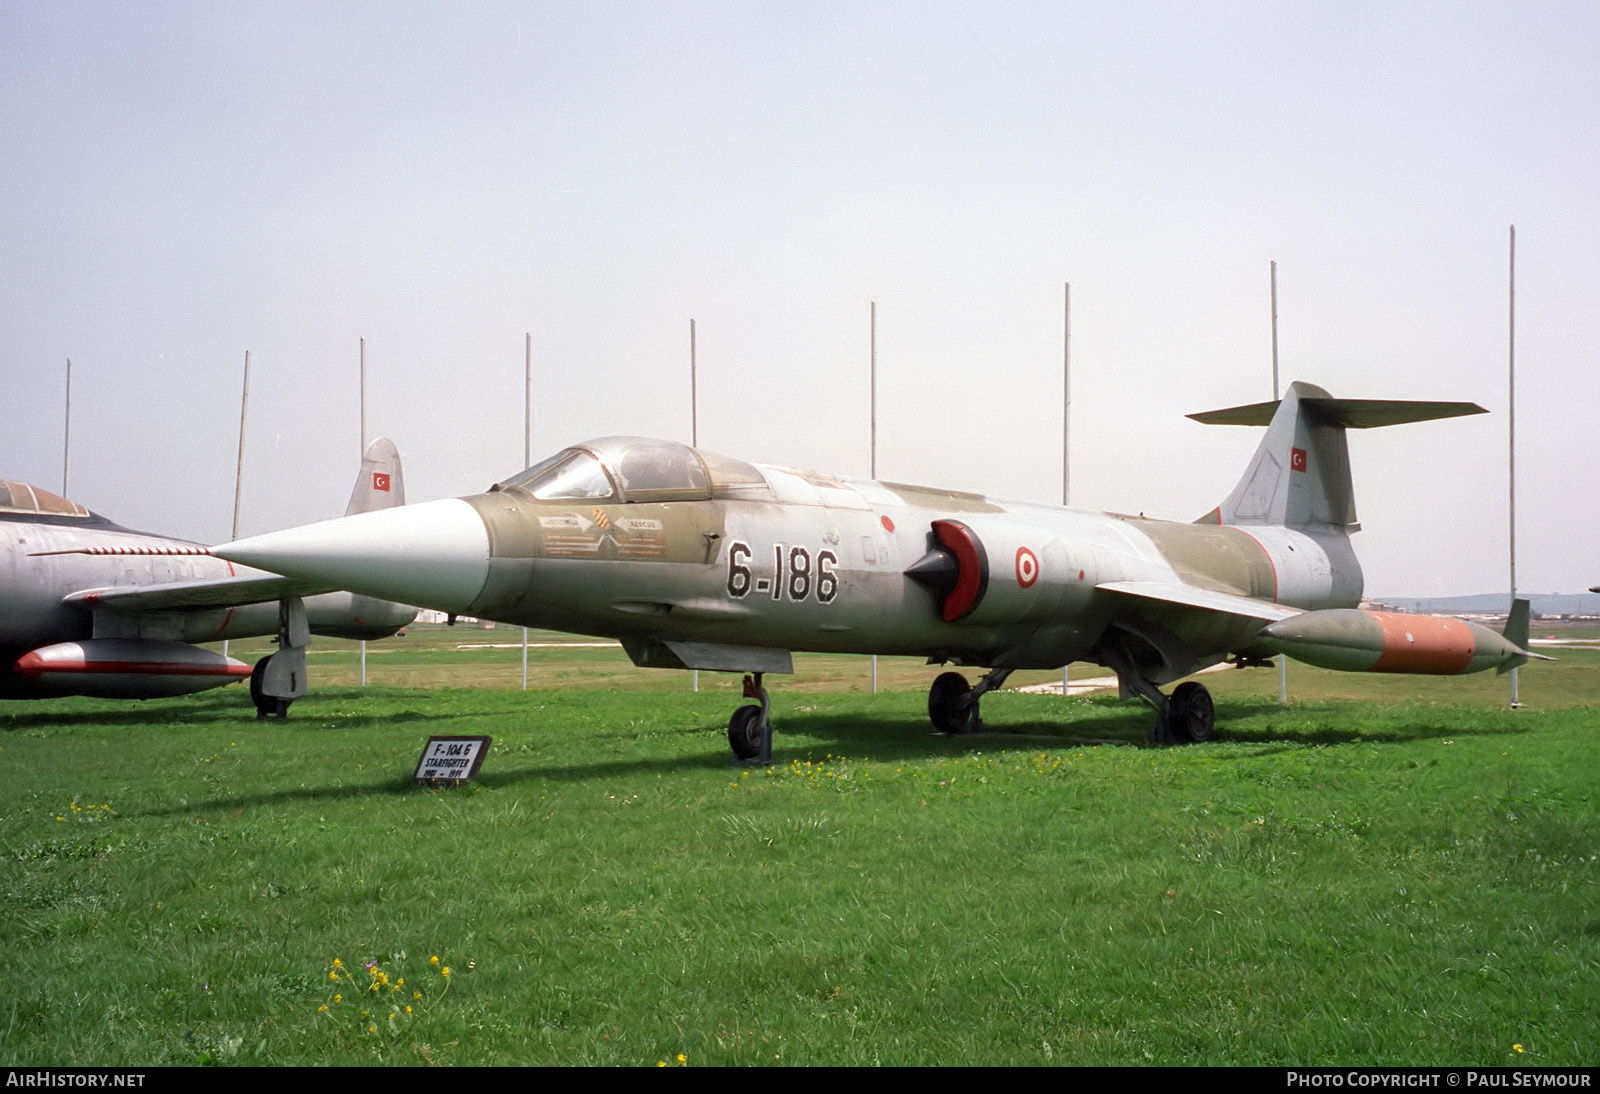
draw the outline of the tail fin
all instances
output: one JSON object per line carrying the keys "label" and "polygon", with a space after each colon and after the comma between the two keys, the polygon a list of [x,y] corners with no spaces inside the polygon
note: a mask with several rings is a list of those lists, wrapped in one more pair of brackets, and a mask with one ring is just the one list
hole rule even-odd
{"label": "tail fin", "polygon": [[1281,400],[1188,415],[1203,424],[1268,425],[1268,430],[1242,479],[1224,503],[1196,523],[1290,526],[1330,525],[1349,532],[1358,528],[1345,432],[1349,428],[1370,428],[1487,412],[1473,403],[1335,399],[1318,386],[1297,380]]}
{"label": "tail fin", "polygon": [[403,474],[398,449],[387,437],[380,437],[371,442],[366,449],[345,516],[405,505]]}
{"label": "tail fin", "polygon": [[1534,653],[1529,650],[1530,626],[1530,600],[1514,597],[1508,617],[1501,633],[1504,638],[1517,647],[1518,655],[1497,667],[1497,674],[1502,674],[1527,663],[1531,659],[1550,661],[1557,660],[1547,655]]}

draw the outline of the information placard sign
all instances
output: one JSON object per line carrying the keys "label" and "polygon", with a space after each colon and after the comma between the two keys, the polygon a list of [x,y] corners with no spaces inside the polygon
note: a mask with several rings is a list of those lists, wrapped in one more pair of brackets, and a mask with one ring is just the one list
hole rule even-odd
{"label": "information placard sign", "polygon": [[476,776],[489,749],[491,738],[487,736],[431,736],[426,743],[413,777],[413,781],[433,785],[455,786]]}

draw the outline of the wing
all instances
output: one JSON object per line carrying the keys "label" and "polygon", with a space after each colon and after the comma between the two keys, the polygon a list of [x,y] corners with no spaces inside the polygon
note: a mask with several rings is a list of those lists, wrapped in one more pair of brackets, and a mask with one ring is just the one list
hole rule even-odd
{"label": "wing", "polygon": [[79,590],[65,596],[62,603],[85,608],[105,608],[126,612],[215,609],[293,597],[303,597],[334,591],[335,586],[275,575],[261,574],[136,586],[120,586]]}
{"label": "wing", "polygon": [[1207,611],[1265,623],[1276,622],[1303,614],[1304,610],[1244,596],[1214,591],[1185,584],[1136,580],[1100,583],[1097,588],[1130,597]]}

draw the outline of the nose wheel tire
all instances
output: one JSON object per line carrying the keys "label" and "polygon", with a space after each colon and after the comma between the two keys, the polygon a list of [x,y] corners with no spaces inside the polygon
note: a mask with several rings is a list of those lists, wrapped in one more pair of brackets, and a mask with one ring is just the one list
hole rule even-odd
{"label": "nose wheel tire", "polygon": [[760,755],[762,746],[762,707],[752,704],[737,708],[728,722],[728,740],[735,757],[742,761],[754,760]]}

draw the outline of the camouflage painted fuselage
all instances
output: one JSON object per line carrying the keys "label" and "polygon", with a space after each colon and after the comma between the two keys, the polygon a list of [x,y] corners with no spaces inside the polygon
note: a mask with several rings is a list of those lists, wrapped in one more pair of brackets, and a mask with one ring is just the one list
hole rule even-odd
{"label": "camouflage painted fuselage", "polygon": [[[1101,587],[1118,581],[1179,584],[1306,609],[1353,606],[1362,594],[1360,569],[1344,533],[1175,523],[990,499],[979,495],[760,467],[761,485],[745,483],[737,497],[646,503],[536,498],[514,487],[463,499],[484,519],[491,545],[488,579],[467,613],[500,621],[651,643],[664,640],[745,647],[926,656],[937,661],[1011,668],[1049,668],[1091,656],[1111,625],[1144,634],[1143,674],[1160,683],[1247,648],[1261,623],[1133,598]],[[935,521],[958,521],[982,548],[977,595],[962,618],[946,622],[939,592],[907,577],[907,572],[935,544]]]}

